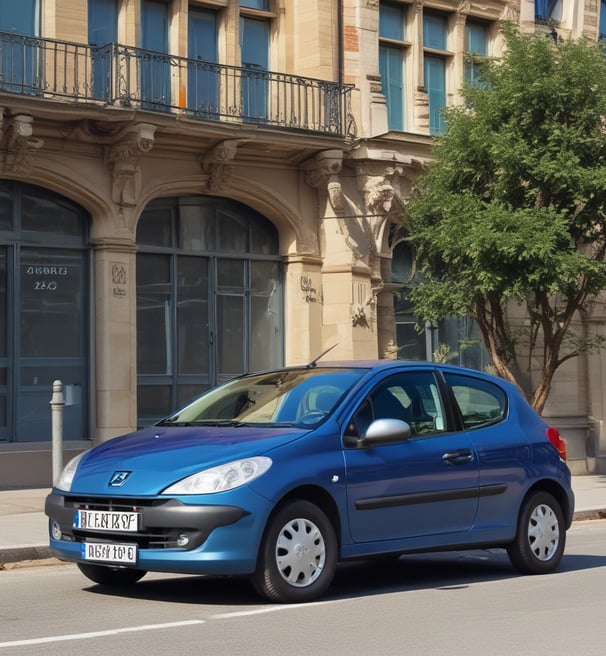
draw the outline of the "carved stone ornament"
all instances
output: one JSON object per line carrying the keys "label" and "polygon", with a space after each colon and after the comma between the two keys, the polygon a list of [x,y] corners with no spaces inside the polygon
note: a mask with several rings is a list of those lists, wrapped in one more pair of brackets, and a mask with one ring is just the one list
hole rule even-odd
{"label": "carved stone ornament", "polygon": [[155,141],[156,126],[145,123],[139,123],[129,127],[119,134],[118,139],[107,151],[106,159],[112,173],[112,201],[122,207],[131,207],[136,205],[140,187],[140,176],[139,163],[141,155],[150,151]]}
{"label": "carved stone ornament", "polygon": [[345,200],[339,176],[342,170],[343,160],[343,151],[334,149],[320,152],[312,159],[306,162],[306,183],[315,188],[321,189],[325,188],[328,193],[329,201],[336,215],[342,214],[345,209]]}
{"label": "carved stone ornament", "polygon": [[247,139],[235,139],[231,140],[225,140],[219,143],[203,158],[202,165],[203,171],[208,175],[207,186],[207,191],[217,192],[222,190],[229,183],[233,170],[233,166],[231,163],[235,158],[237,151],[239,145],[248,141]]}
{"label": "carved stone ornament", "polygon": [[33,117],[23,114],[14,115],[6,120],[3,108],[0,117],[0,140],[6,135],[6,153],[4,159],[4,171],[12,173],[28,173],[33,165],[33,154],[43,146],[43,140],[33,137]]}

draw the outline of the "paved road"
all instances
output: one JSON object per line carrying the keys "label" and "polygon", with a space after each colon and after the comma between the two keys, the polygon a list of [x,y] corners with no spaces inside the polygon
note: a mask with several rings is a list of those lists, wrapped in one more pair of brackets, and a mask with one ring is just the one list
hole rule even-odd
{"label": "paved road", "polygon": [[265,604],[254,595],[246,582],[156,575],[148,575],[128,594],[112,594],[87,582],[72,565],[37,565],[0,571],[0,656],[97,656],[111,654],[144,654],[148,656],[175,654],[250,656],[460,656],[563,655],[603,656],[606,641],[603,626],[606,579],[606,520],[576,522],[569,533],[567,551],[559,573],[540,577],[515,576],[502,552],[475,552],[405,557],[394,566],[363,563],[341,568],[329,596],[314,604],[288,606]]}

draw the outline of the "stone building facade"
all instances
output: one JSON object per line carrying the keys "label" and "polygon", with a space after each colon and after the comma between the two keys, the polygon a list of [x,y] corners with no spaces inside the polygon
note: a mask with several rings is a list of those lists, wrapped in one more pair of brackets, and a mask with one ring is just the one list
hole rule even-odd
{"label": "stone building facade", "polygon": [[[50,455],[50,397],[54,379],[65,384],[65,455],[152,422],[197,392],[246,370],[307,362],[332,346],[331,358],[431,358],[444,345],[453,361],[482,367],[482,349],[458,350],[461,338],[473,341],[474,329],[465,322],[449,322],[418,334],[406,303],[406,288],[414,283],[414,260],[406,245],[401,213],[416,177],[430,159],[432,139],[443,130],[440,108],[460,101],[461,80],[474,73],[465,63],[465,51],[497,56],[502,45],[498,28],[503,20],[518,20],[524,30],[556,30],[599,37],[600,4],[562,1],[544,9],[527,0],[477,2],[438,0],[25,0],[0,6],[0,485],[48,484]],[[568,439],[571,462],[578,473],[606,470],[606,437],[602,432],[605,410],[601,382],[605,356],[593,355],[570,364],[559,375],[547,413]],[[602,306],[584,320],[588,331],[604,329]]]}

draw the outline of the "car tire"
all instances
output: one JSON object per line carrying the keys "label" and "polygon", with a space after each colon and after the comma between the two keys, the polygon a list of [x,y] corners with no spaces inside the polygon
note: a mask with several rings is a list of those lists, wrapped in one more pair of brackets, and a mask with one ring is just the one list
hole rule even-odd
{"label": "car tire", "polygon": [[88,578],[94,582],[103,585],[117,587],[132,585],[142,578],[147,572],[143,570],[124,568],[117,568],[91,564],[77,563],[78,569]]}
{"label": "car tire", "polygon": [[516,540],[508,546],[507,552],[512,565],[520,572],[526,574],[544,574],[553,571],[560,562],[565,548],[566,534],[564,515],[560,505],[552,495],[546,492],[535,492],[524,502],[519,515]]}
{"label": "car tire", "polygon": [[257,569],[252,578],[253,585],[259,594],[271,601],[283,603],[300,603],[309,601],[322,595],[329,587],[336,571],[337,553],[337,543],[333,526],[324,512],[314,504],[303,500],[295,500],[287,503],[278,510],[269,521],[260,548]]}

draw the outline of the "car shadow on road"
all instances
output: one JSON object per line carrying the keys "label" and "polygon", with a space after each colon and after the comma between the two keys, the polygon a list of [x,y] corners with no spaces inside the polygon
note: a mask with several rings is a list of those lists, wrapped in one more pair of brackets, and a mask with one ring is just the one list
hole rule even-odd
{"label": "car shadow on road", "polygon": [[[386,557],[348,562],[339,566],[334,580],[327,594],[319,600],[324,601],[427,589],[461,589],[477,583],[509,579],[521,576],[511,566],[503,549],[442,553],[437,553],[396,557]],[[228,577],[215,577],[192,575],[164,575],[154,574],[129,587],[117,588],[100,585],[93,585],[83,588],[86,592],[171,603],[205,605],[248,606],[265,605],[269,603],[256,595],[247,579]],[[556,573],[584,570],[606,566],[606,557],[595,555],[565,555]]]}

